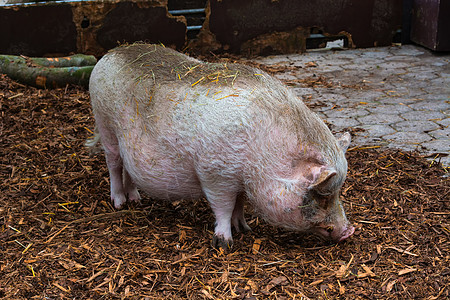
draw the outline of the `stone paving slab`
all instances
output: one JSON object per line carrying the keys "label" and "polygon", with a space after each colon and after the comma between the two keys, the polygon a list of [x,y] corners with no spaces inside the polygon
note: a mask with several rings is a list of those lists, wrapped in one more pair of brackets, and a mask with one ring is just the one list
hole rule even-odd
{"label": "stone paving slab", "polygon": [[410,151],[416,150],[434,159],[437,153],[441,154],[440,160],[446,167],[450,166],[450,54],[436,54],[419,46],[406,45],[400,46],[360,49],[310,51],[304,54],[279,55],[255,59],[255,61],[268,65],[287,66],[296,66],[298,69],[275,74],[280,80],[289,81],[302,79],[323,77],[331,86],[318,85],[310,86],[300,82],[293,87],[299,97],[325,120],[334,132],[340,132],[349,128],[354,128],[352,146],[372,146],[377,145]]}

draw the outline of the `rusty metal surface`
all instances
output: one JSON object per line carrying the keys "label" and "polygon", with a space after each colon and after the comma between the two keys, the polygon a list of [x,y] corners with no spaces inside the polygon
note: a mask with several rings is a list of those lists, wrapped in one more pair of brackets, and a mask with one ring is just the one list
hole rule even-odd
{"label": "rusty metal surface", "polygon": [[437,51],[450,51],[450,1],[446,0],[414,0],[413,3],[411,26],[411,40],[430,49]]}
{"label": "rusty metal surface", "polygon": [[136,41],[140,40],[152,43],[162,43],[169,46],[180,48],[185,44],[186,24],[168,16],[166,7],[139,7],[137,3],[127,2],[120,2],[105,16],[102,27],[97,31],[97,39],[100,45],[107,50],[117,46],[117,42]]}
{"label": "rusty metal surface", "polygon": [[76,39],[77,35],[76,28],[72,21],[72,11],[70,6],[66,5],[60,5],[58,6],[30,6],[25,9],[19,8],[7,8],[0,9],[0,53],[5,54],[22,54],[32,56],[39,56],[45,53],[68,53],[76,50]]}
{"label": "rusty metal surface", "polygon": [[160,43],[180,49],[186,44],[186,25],[185,18],[180,16],[175,17],[168,14],[166,0],[143,1],[103,2],[91,1],[21,5],[4,7],[0,6],[0,53],[5,54],[36,56],[42,56],[54,54],[84,53],[100,56],[119,43],[141,41]]}
{"label": "rusty metal surface", "polygon": [[346,32],[350,35],[355,47],[367,47],[389,45],[397,29],[401,29],[402,0],[368,0],[364,1],[356,0],[312,0],[308,1],[284,0],[275,1],[269,0],[230,0],[226,1],[216,0],[210,0],[210,6],[209,29],[221,44],[229,46],[230,50],[234,52],[239,52],[243,43],[264,34],[272,32],[283,32],[292,30],[299,27],[306,28],[319,27],[327,34],[335,35]]}
{"label": "rusty metal surface", "polygon": [[[401,28],[402,0],[232,0],[210,0],[206,10],[206,20],[196,42],[189,43],[190,50],[198,47],[202,52],[219,51],[228,51],[245,54],[267,54],[301,52],[306,49],[306,40],[312,32],[328,36],[345,36],[350,47],[367,47],[389,45],[397,29]],[[120,42],[144,41],[164,44],[181,49],[186,45],[187,38],[186,34],[187,26],[185,16],[173,16],[168,13],[168,6],[175,9],[196,7],[207,0],[190,0],[185,3],[186,7],[180,6],[183,1],[151,0],[128,0],[126,1],[88,1],[40,4],[9,7],[0,7],[0,53],[39,56],[58,53],[65,54],[76,52],[100,56]]]}

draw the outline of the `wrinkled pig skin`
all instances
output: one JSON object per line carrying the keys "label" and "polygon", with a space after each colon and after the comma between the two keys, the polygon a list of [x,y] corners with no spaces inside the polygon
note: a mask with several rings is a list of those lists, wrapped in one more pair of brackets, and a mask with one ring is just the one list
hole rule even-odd
{"label": "wrinkled pig skin", "polygon": [[320,118],[310,110],[284,84],[258,69],[240,64],[205,63],[159,45],[134,44],[117,47],[107,54],[96,64],[90,79],[90,94],[98,135],[86,143],[93,148],[99,141],[104,149],[110,177],[111,198],[116,208],[120,208],[127,200],[140,201],[137,187],[154,199],[165,200],[206,197],[216,218],[213,246],[227,248],[232,246],[231,225],[238,231],[250,230],[244,218],[244,202],[248,201],[259,215],[271,224],[300,232],[310,232],[337,242],[344,240],[353,234],[354,229],[347,219],[339,197],[339,192],[347,174],[347,162],[344,154],[350,142],[350,136],[347,132],[337,140]]}

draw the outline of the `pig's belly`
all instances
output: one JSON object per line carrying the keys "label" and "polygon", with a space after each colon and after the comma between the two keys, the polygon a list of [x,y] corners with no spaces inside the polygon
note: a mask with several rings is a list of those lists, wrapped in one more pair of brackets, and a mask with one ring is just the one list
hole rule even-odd
{"label": "pig's belly", "polygon": [[189,159],[175,158],[167,153],[159,153],[146,147],[135,147],[136,145],[121,153],[124,166],[139,189],[142,190],[152,198],[170,200],[185,199],[190,198],[197,199],[203,197],[203,194],[200,182],[196,174],[193,161]]}

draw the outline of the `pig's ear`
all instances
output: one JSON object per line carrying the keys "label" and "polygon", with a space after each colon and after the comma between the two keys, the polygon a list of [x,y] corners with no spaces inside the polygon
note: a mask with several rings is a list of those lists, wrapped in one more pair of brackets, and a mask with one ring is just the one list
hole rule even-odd
{"label": "pig's ear", "polygon": [[346,132],[345,131],[337,140],[339,145],[344,152],[348,149],[349,146],[351,141],[351,137],[350,133]]}
{"label": "pig's ear", "polygon": [[315,176],[314,175],[315,180],[313,182],[310,186],[310,189],[314,189],[320,192],[324,192],[326,191],[326,187],[328,184],[331,178],[332,178],[337,174],[335,170],[328,168],[322,167],[317,169],[318,173],[314,174]]}

